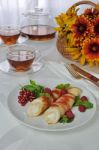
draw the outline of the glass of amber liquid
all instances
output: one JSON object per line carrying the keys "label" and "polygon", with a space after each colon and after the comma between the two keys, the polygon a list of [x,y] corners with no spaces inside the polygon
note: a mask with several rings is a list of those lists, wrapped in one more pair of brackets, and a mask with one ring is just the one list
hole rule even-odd
{"label": "glass of amber liquid", "polygon": [[16,44],[20,34],[20,27],[19,26],[11,25],[6,26],[8,25],[3,25],[1,26],[0,27],[0,36],[2,40],[4,43],[5,44],[9,45]]}
{"label": "glass of amber liquid", "polygon": [[17,72],[21,72],[28,71],[30,68],[31,70],[31,67],[36,59],[38,59],[40,56],[39,52],[37,50],[33,50],[33,48],[31,46],[23,44],[16,44],[12,46],[9,46],[9,51],[8,49],[7,57],[8,63],[9,63],[12,70]]}
{"label": "glass of amber liquid", "polygon": [[32,10],[27,10],[26,13],[23,13],[24,18],[21,29],[21,33],[28,36],[30,40],[41,41],[45,41],[50,40],[54,38],[55,38],[56,32],[55,34],[54,26],[54,22],[49,12],[44,10],[43,8],[36,7]]}

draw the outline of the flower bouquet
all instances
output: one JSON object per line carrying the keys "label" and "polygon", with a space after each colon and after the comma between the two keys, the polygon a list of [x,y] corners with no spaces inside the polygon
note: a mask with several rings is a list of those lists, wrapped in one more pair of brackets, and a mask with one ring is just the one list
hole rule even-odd
{"label": "flower bouquet", "polygon": [[[70,59],[79,61],[82,65],[86,64],[86,63],[90,65],[91,66],[99,66],[99,4],[96,4],[90,1],[81,1],[77,3],[75,3],[71,8],[70,7],[66,13],[62,13],[58,16],[55,18],[59,26],[54,29],[58,32],[57,47],[57,48],[61,54],[65,57]],[[92,6],[92,8],[89,8],[85,9],[83,13],[79,15],[78,16],[78,11],[80,9],[76,7],[82,4],[87,4]]]}

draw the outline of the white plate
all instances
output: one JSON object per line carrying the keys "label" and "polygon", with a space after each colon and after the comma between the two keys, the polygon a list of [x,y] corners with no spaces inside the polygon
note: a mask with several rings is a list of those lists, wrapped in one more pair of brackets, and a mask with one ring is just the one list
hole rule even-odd
{"label": "white plate", "polygon": [[53,125],[49,125],[44,121],[43,116],[35,117],[31,119],[27,117],[26,112],[28,105],[28,104],[25,106],[20,106],[20,105],[17,101],[17,99],[20,87],[17,87],[9,94],[8,99],[8,107],[13,116],[18,119],[20,121],[25,125],[35,129],[46,131],[63,131],[76,128],[81,126],[85,124],[90,120],[92,119],[95,114],[96,110],[96,103],[95,98],[91,92],[90,92],[84,87],[80,85],[69,81],[69,82],[65,79],[59,80],[61,79],[46,79],[48,78],[39,80],[41,79],[36,80],[36,82],[42,85],[49,86],[47,87],[54,88],[57,84],[64,83],[69,83],[74,86],[78,87],[82,89],[82,95],[84,95],[88,97],[91,103],[92,101],[93,105],[93,108],[91,109],[85,110],[87,111],[83,113],[79,112],[77,107],[73,108],[73,111],[75,115],[75,117],[74,121],[70,123],[66,123],[62,124],[63,123],[58,123]]}
{"label": "white plate", "polygon": [[21,72],[17,72],[12,69],[9,64],[7,60],[6,60],[0,63],[0,70],[4,72],[5,73],[7,73],[11,75],[22,75],[34,73],[38,71],[42,68],[44,64],[42,60],[42,62],[34,62],[34,63],[31,68],[32,69],[30,69],[27,71]]}

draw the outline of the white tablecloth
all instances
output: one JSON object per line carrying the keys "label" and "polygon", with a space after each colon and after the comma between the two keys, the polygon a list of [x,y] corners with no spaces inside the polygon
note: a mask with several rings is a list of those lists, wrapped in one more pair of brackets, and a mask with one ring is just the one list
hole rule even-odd
{"label": "white tablecloth", "polygon": [[[23,76],[16,76],[10,75],[0,71],[0,150],[34,150],[32,149],[39,150],[61,150],[59,149],[66,150],[99,150],[99,131],[98,133],[99,127],[99,110],[97,106],[97,111],[94,117],[91,121],[85,125],[79,128],[72,130],[61,132],[43,132],[31,129],[24,126],[19,123],[10,113],[7,108],[7,99],[8,95],[12,90],[15,87],[19,84],[23,82],[23,83],[30,80],[28,79],[35,79],[36,77],[41,78],[47,78],[45,77],[55,78],[57,75],[57,78],[65,78],[64,70],[61,66],[61,62],[66,62],[64,63],[70,62],[62,57],[58,52],[55,45],[55,40],[50,40],[52,41],[44,42],[40,43],[40,42],[27,41],[26,43],[28,44],[32,44],[35,48],[40,50],[44,60],[46,61],[45,65],[40,71],[33,74],[31,74]],[[99,99],[98,98],[98,88],[92,84],[84,81],[76,81],[88,87],[95,95],[97,103],[98,103]],[[88,66],[82,67],[90,72],[99,77],[99,68],[95,68],[91,69]],[[2,47],[0,49],[0,62],[1,62],[6,59],[5,58],[6,48]],[[67,71],[67,76],[72,80],[74,80]],[[57,66],[57,62],[59,63],[58,67],[55,66]],[[46,62],[49,61],[49,63]]]}

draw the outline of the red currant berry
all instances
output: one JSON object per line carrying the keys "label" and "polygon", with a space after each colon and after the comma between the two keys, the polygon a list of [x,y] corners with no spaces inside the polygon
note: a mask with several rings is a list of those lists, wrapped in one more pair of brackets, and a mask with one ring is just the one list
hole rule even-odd
{"label": "red currant berry", "polygon": [[51,89],[46,87],[44,90],[44,93],[48,93],[48,94],[52,95],[52,93]]}
{"label": "red currant berry", "polygon": [[18,103],[20,103],[23,107],[29,100],[31,103],[31,100],[32,102],[35,97],[35,93],[32,92],[25,89],[23,91],[22,89],[19,93],[18,99]]}
{"label": "red currant berry", "polygon": [[69,119],[73,119],[74,117],[74,115],[72,111],[70,110],[68,110],[65,114]]}
{"label": "red currant berry", "polygon": [[78,108],[80,112],[85,112],[86,111],[86,107],[81,105],[78,107]]}
{"label": "red currant berry", "polygon": [[23,95],[24,92],[21,90],[19,93],[19,95]]}
{"label": "red currant berry", "polygon": [[31,98],[28,100],[31,102],[34,100]]}
{"label": "red currant berry", "polygon": [[18,103],[21,103],[21,100],[18,100]]}
{"label": "red currant berry", "polygon": [[23,101],[25,102],[19,103],[22,105],[20,106],[25,106],[27,102]]}
{"label": "red currant berry", "polygon": [[62,89],[61,91],[61,95],[67,94],[69,92],[65,89]]}
{"label": "red currant berry", "polygon": [[83,101],[88,101],[88,98],[86,96],[82,96],[81,99]]}

